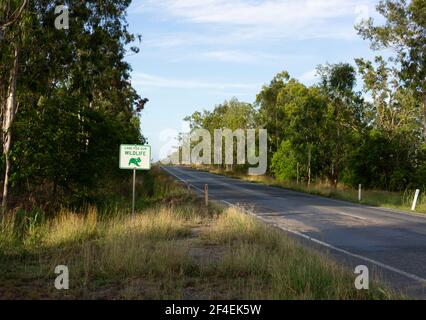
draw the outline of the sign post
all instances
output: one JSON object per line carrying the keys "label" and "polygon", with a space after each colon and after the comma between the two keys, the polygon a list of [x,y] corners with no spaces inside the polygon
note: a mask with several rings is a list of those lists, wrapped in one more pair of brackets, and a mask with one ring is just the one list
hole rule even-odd
{"label": "sign post", "polygon": [[120,147],[119,168],[125,170],[133,170],[132,199],[132,215],[135,216],[135,210],[136,190],[135,192],[136,184],[136,170],[151,170],[151,147],[146,145],[121,145]]}
{"label": "sign post", "polygon": [[136,169],[133,169],[133,184],[132,201],[132,216],[136,215],[135,214],[135,200],[136,196],[135,195],[136,179]]}

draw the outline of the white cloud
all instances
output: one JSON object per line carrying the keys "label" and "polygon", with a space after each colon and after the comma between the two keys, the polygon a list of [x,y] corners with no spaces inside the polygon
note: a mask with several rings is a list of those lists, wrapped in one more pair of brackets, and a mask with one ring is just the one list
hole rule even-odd
{"label": "white cloud", "polygon": [[317,71],[315,68],[304,73],[299,77],[299,81],[301,81],[301,82],[309,85],[315,82],[318,78]]}
{"label": "white cloud", "polygon": [[313,55],[305,54],[296,55],[288,54],[277,54],[264,52],[260,52],[247,50],[211,50],[213,51],[202,52],[196,56],[192,56],[188,57],[189,59],[208,60],[223,62],[238,63],[259,63],[263,64],[278,61],[287,62],[291,60],[304,60],[311,59]]}
{"label": "white cloud", "polygon": [[366,20],[371,17],[370,12],[370,8],[368,5],[364,4],[360,4],[355,7],[355,11],[356,15],[355,23],[358,24],[362,22],[364,20]]}
{"label": "white cloud", "polygon": [[224,62],[230,62],[243,63],[252,62],[256,60],[256,56],[252,54],[243,52],[242,51],[232,50],[225,50],[223,51],[212,51],[202,54],[203,57],[208,59],[210,60],[214,60]]}
{"label": "white cloud", "polygon": [[359,1],[349,0],[304,0],[270,1],[245,1],[239,0],[235,1],[221,0],[165,0],[160,3],[156,1],[150,5],[161,7],[173,15],[182,17],[194,22],[205,23],[219,23],[249,25],[286,25],[290,23],[305,24],[308,22],[313,22],[318,19],[325,19],[355,14],[355,7],[359,6]]}
{"label": "white cloud", "polygon": [[200,80],[194,80],[167,78],[148,74],[144,73],[137,73],[133,75],[132,82],[133,85],[138,85],[146,87],[175,88],[173,89],[208,89],[215,90],[238,89],[257,89],[262,86],[259,84],[235,83],[219,82],[215,82]]}
{"label": "white cloud", "polygon": [[[353,24],[361,16],[365,16],[376,1],[372,0],[269,0],[262,1],[256,0],[169,0],[155,1],[151,0],[144,3],[139,8],[144,11],[156,10],[164,15],[180,18],[188,22],[226,27],[230,26],[242,28],[250,28],[258,34],[277,36],[308,37],[319,37],[323,34],[329,36],[343,37],[347,38],[349,33],[354,36]],[[343,33],[342,28],[347,28]],[[344,17],[344,21],[338,21]]]}

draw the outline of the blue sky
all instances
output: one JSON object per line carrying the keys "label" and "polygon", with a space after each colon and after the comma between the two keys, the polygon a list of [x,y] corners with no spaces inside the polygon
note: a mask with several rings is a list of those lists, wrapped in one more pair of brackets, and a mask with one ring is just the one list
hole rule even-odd
{"label": "blue sky", "polygon": [[132,83],[141,95],[151,100],[142,115],[142,131],[153,148],[153,156],[156,161],[171,149],[171,144],[160,139],[168,140],[182,130],[183,118],[197,110],[210,109],[227,99],[234,97],[246,102],[253,102],[262,85],[267,84],[279,71],[288,70],[292,76],[309,85],[315,83],[315,68],[323,63],[352,62],[357,57],[371,58],[376,54],[369,49],[369,43],[358,36],[353,27],[356,22],[369,16],[377,19],[375,8],[378,1],[371,0],[166,0],[134,0],[129,12],[128,20],[131,32],[143,35],[140,54],[127,57],[133,68]]}

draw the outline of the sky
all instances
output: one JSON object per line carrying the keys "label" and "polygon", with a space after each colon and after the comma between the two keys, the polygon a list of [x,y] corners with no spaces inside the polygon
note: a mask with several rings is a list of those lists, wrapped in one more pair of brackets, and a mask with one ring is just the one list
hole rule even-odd
{"label": "sky", "polygon": [[127,56],[126,60],[132,65],[132,83],[140,95],[150,100],[141,116],[142,132],[152,147],[154,160],[164,159],[175,144],[174,138],[180,132],[187,130],[182,119],[196,111],[211,110],[217,105],[234,97],[245,102],[253,103],[262,86],[269,83],[276,74],[285,70],[293,77],[309,86],[316,82],[316,67],[321,64],[345,62],[354,63],[354,58],[372,59],[376,53],[370,50],[369,43],[357,35],[353,25],[368,17],[379,19],[375,10],[378,1],[371,0],[147,0],[134,0],[128,12],[129,28],[131,32],[142,35],[142,41],[139,45],[140,53]]}

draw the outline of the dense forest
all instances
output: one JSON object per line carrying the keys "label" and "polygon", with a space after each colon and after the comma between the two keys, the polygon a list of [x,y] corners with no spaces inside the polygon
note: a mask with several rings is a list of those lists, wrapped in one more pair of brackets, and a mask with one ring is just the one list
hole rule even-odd
{"label": "dense forest", "polygon": [[130,83],[131,66],[125,62],[126,52],[137,52],[138,48],[131,45],[140,37],[129,33],[125,14],[132,0],[72,0],[62,1],[40,0],[0,0],[0,101],[2,121],[2,139],[3,151],[1,159],[3,191],[2,209],[27,206],[34,207],[40,206],[52,209],[59,205],[80,204],[90,200],[98,185],[107,178],[112,179],[120,175],[118,168],[118,148],[121,143],[144,143],[140,130],[139,115],[147,101],[139,96]]}
{"label": "dense forest", "polygon": [[[226,128],[234,130],[241,128],[268,129],[268,166],[270,174],[281,180],[296,180],[298,176],[307,183],[326,182],[333,186],[342,183],[354,186],[361,184],[368,188],[377,188],[389,190],[402,190],[415,187],[425,187],[426,181],[426,1],[385,0],[378,3],[377,10],[385,19],[385,24],[377,26],[371,18],[355,27],[361,37],[370,42],[373,50],[379,51],[383,49],[393,53],[389,59],[378,54],[373,62],[359,58],[353,63],[326,64],[317,68],[319,82],[309,88],[285,72],[278,73],[270,83],[261,89],[254,104],[240,102],[235,98],[215,107],[213,111],[197,112],[186,118],[192,129],[203,128],[213,133],[213,129]],[[242,170],[246,167],[234,165],[233,170]]]}

